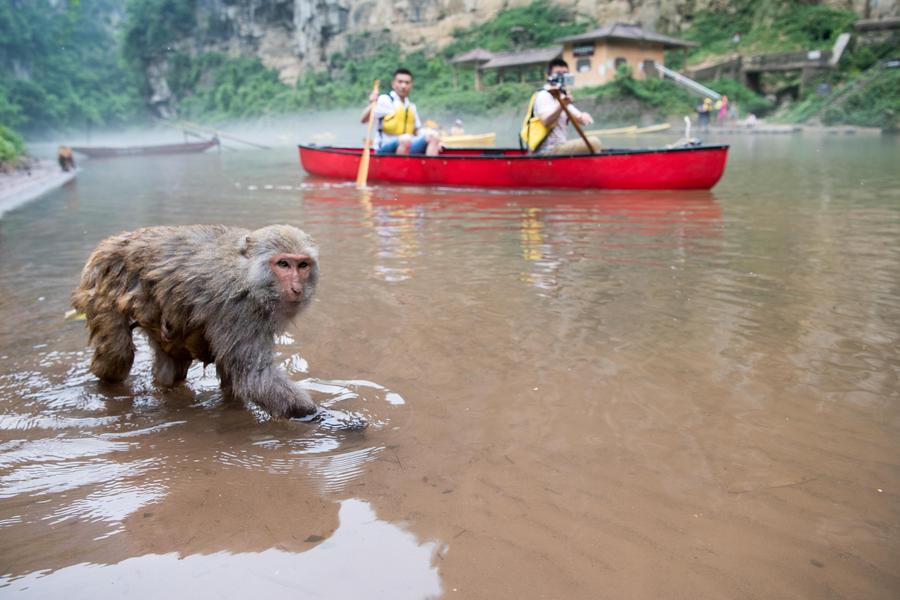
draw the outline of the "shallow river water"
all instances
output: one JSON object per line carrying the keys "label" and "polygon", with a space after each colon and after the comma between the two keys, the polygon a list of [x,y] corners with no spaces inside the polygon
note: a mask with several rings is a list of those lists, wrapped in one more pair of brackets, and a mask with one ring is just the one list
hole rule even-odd
{"label": "shallow river water", "polygon": [[[301,174],[294,149],[84,162],[78,180],[0,218],[0,596],[35,598],[630,598],[900,598],[900,142],[890,137],[734,137],[726,177],[710,192],[491,191],[375,186],[370,192]],[[120,231],[155,224],[220,223],[251,228],[278,222],[294,223],[315,236],[321,248],[321,282],[316,302],[278,342],[279,361],[329,413],[323,422],[259,421],[242,406],[222,400],[213,368],[192,367],[186,386],[165,392],[152,385],[148,347],[142,341],[131,377],[121,386],[100,385],[90,373],[85,324],[62,319],[83,264],[98,240]],[[361,419],[370,424],[363,431],[343,424]]]}

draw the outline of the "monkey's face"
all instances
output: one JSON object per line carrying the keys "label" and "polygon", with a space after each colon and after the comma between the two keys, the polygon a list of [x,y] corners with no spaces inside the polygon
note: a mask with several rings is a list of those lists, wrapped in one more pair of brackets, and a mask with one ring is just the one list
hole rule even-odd
{"label": "monkey's face", "polygon": [[290,305],[302,303],[310,299],[317,275],[317,266],[314,258],[308,255],[300,254],[277,253],[270,260],[269,265],[277,281],[282,301]]}

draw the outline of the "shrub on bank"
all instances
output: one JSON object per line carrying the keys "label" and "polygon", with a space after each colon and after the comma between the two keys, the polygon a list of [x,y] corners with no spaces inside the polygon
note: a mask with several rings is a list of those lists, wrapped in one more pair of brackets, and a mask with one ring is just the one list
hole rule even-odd
{"label": "shrub on bank", "polygon": [[0,163],[6,163],[14,161],[25,153],[25,146],[21,137],[16,133],[3,125],[0,125]]}
{"label": "shrub on bank", "polygon": [[862,89],[852,93],[840,105],[827,107],[823,114],[823,122],[829,125],[847,123],[863,126],[879,127],[891,131],[897,131],[900,125],[900,68],[889,69],[878,75],[876,79]]}

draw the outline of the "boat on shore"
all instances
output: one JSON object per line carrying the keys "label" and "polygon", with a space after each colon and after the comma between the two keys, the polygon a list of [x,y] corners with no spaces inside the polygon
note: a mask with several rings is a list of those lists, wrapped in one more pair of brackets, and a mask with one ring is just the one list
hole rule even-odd
{"label": "boat on shore", "polygon": [[489,132],[491,133],[473,134],[449,135],[441,137],[441,145],[447,148],[485,147],[494,145],[496,140],[496,132]]}
{"label": "boat on shore", "polygon": [[[421,155],[407,156],[371,154],[367,180],[405,184],[521,188],[628,189],[710,189],[718,182],[724,172],[729,145],[696,145],[675,148],[645,148],[605,149],[595,155],[530,155],[519,149],[498,149],[476,148],[451,149],[435,157]],[[312,175],[355,181],[362,153],[362,148],[298,145],[302,168]]]}
{"label": "boat on shore", "polygon": [[667,130],[671,128],[671,123],[662,123],[643,127],[639,127],[635,129],[632,133],[637,134],[654,133]]}
{"label": "boat on shore", "polygon": [[72,150],[79,153],[92,158],[109,158],[127,156],[167,155],[172,154],[196,153],[203,152],[212,147],[219,145],[219,138],[215,137],[208,140],[197,142],[173,144],[120,147],[105,147],[71,146]]}
{"label": "boat on shore", "polygon": [[639,127],[635,125],[617,128],[589,130],[584,132],[586,135],[599,137],[617,135],[633,135],[638,134],[653,133],[667,130],[671,128],[671,123],[661,123],[644,127]]}

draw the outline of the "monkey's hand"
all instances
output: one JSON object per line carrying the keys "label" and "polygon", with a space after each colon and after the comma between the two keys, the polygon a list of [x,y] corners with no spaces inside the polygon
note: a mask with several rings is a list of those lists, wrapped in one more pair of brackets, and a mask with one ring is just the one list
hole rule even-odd
{"label": "monkey's hand", "polygon": [[250,401],[260,406],[274,417],[292,418],[309,416],[317,411],[317,407],[307,392],[294,382],[290,380],[282,370],[273,366],[268,366],[260,370],[231,374],[231,393],[236,397],[244,401]]}

